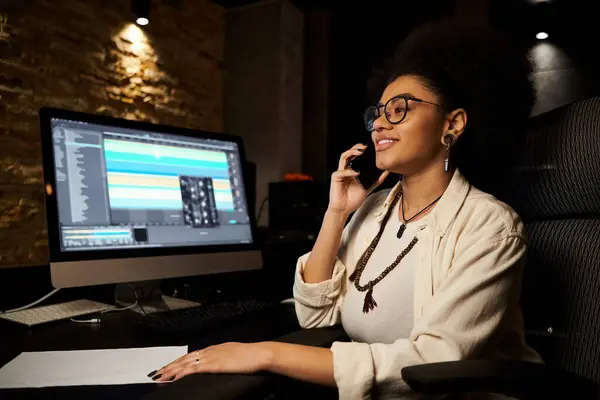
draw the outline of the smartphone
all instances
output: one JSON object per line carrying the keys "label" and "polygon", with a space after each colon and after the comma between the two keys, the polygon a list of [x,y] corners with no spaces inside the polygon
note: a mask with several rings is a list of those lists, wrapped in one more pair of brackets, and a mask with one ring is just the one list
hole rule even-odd
{"label": "smartphone", "polygon": [[376,167],[376,156],[375,149],[373,144],[368,144],[362,155],[358,156],[350,161],[349,167],[360,173],[357,177],[358,180],[364,189],[368,190],[379,178],[383,172],[383,171]]}

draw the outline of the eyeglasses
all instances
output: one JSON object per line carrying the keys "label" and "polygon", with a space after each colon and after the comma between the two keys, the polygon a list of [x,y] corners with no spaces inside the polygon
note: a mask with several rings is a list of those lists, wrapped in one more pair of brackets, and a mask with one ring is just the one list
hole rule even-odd
{"label": "eyeglasses", "polygon": [[395,125],[400,123],[405,119],[408,109],[408,100],[433,105],[444,108],[441,105],[423,100],[410,95],[402,94],[389,99],[384,105],[371,106],[366,109],[363,115],[365,127],[367,131],[372,132],[374,123],[381,115],[380,109],[384,108],[384,114],[388,122]]}

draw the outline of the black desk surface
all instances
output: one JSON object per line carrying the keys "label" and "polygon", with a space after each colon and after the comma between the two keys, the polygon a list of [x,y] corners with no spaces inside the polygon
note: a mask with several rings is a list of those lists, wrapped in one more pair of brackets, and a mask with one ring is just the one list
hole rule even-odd
{"label": "black desk surface", "polygon": [[[130,311],[104,314],[99,325],[73,323],[68,320],[45,324],[31,328],[0,320],[0,367],[22,352],[143,347],[160,346],[189,345],[190,351],[211,345],[230,341],[249,342],[272,340],[318,346],[329,346],[333,341],[346,339],[345,335],[339,327],[313,330],[301,330],[297,322],[293,306],[281,306],[277,312],[193,337],[177,339],[137,328],[134,323],[143,317]],[[220,375],[212,374],[188,376],[174,383],[162,384],[144,384],[101,386],[60,387],[11,390],[0,390],[0,398],[84,398],[173,399],[182,400],[187,398],[202,399],[272,399],[287,398],[274,395],[275,387],[301,385],[285,378],[264,373],[252,375]],[[309,389],[306,384],[302,384],[306,390],[316,390],[328,398],[335,398],[332,392],[318,388]]]}

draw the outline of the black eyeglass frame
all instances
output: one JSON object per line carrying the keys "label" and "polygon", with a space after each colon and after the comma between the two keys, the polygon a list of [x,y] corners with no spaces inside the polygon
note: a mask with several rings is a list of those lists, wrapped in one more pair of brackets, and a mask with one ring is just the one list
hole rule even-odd
{"label": "black eyeglass frame", "polygon": [[[387,121],[391,124],[396,125],[402,122],[406,117],[408,110],[408,100],[412,101],[434,105],[439,107],[445,110],[445,107],[439,104],[431,102],[415,97],[411,95],[401,94],[403,95],[398,95],[391,98],[384,104],[376,106],[371,106],[366,109],[363,114],[363,119],[365,127],[368,132],[372,132],[373,131],[372,127],[375,121],[381,117],[380,109],[383,108],[384,112],[383,114],[386,118]],[[390,102],[397,99],[402,99],[405,101],[404,114],[400,120],[395,122],[391,121],[385,111],[387,107]],[[367,113],[371,110],[375,110],[376,118],[370,123],[371,129],[369,129],[369,124],[367,121]]]}

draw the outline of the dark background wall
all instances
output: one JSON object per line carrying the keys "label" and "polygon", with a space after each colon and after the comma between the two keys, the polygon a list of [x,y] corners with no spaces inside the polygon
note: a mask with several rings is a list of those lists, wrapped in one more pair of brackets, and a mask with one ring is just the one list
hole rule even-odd
{"label": "dark background wall", "polygon": [[[283,180],[285,173],[300,172],[302,168],[303,84],[303,14],[288,1],[269,0],[229,9],[226,15],[224,99],[224,127],[226,131],[243,137],[248,159],[256,163],[256,188],[257,208],[268,195],[268,183]],[[268,220],[268,210],[266,210],[259,223],[266,224]]]}
{"label": "dark background wall", "polygon": [[[538,92],[537,103],[533,111],[534,116],[566,104],[600,94],[598,74],[598,57],[595,43],[599,40],[600,34],[597,30],[597,3],[587,0],[570,1],[566,0],[551,0],[544,2],[530,0],[508,1],[495,0],[491,2],[490,13],[492,24],[498,28],[512,34],[515,39],[530,49],[529,53],[535,67],[533,78]],[[542,41],[535,40],[535,34],[542,31],[549,33],[549,39]]]}

